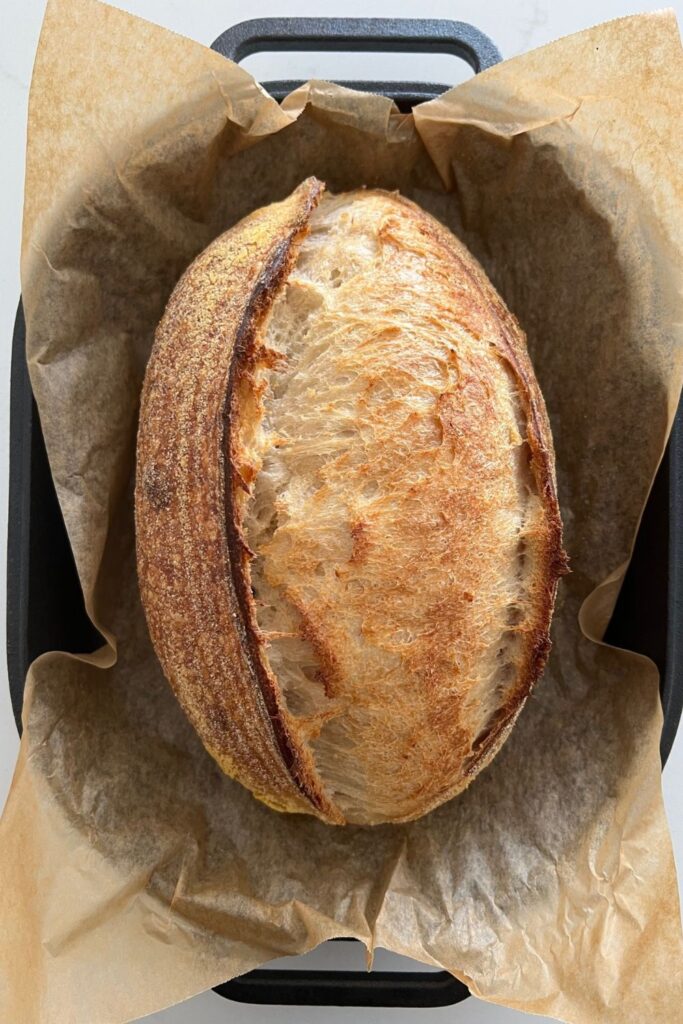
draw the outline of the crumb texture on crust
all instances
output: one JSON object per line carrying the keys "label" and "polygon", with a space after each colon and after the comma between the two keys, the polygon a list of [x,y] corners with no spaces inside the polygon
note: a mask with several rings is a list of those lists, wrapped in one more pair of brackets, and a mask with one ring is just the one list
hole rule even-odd
{"label": "crumb texture on crust", "polygon": [[279,696],[296,743],[308,753],[307,777],[340,820],[362,823],[410,820],[458,793],[494,755],[508,733],[547,658],[549,625],[557,580],[564,567],[550,433],[543,403],[519,328],[470,254],[446,229],[406,199],[374,190],[336,196],[324,196],[308,222],[309,230],[258,331],[233,397],[231,433],[236,515],[246,544],[241,570],[252,597],[250,612],[257,661]]}

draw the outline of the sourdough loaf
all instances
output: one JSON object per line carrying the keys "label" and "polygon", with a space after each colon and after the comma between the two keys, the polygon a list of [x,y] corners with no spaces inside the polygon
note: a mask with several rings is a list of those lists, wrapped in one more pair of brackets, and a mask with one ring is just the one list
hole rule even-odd
{"label": "sourdough loaf", "polygon": [[500,748],[544,666],[556,583],[564,567],[550,428],[523,334],[473,257],[447,229],[402,196],[372,189],[330,196],[319,181],[309,178],[287,200],[254,212],[209,246],[179,280],[157,333],[143,388],[138,442],[136,520],[139,580],[150,633],[164,672],[210,753],[223,769],[277,810],[309,812],[332,824],[395,822],[416,818],[462,791]]}

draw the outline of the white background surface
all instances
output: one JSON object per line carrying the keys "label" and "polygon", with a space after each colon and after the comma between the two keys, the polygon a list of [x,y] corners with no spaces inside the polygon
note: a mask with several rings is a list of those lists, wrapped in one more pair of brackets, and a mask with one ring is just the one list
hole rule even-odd
{"label": "white background surface", "polygon": [[[248,5],[222,0],[126,0],[117,6],[208,44],[230,25],[248,18],[295,15],[426,17],[451,18],[470,22],[490,35],[506,58],[609,18],[661,7],[662,3],[629,4],[628,0],[468,0],[338,0],[333,4],[320,0],[252,0]],[[44,0],[3,0],[0,45],[0,206],[2,233],[0,237],[0,514],[0,581],[4,595],[7,498],[10,346],[15,309],[20,290],[18,266],[22,201],[26,114],[31,69],[44,9]],[[230,1003],[209,992],[146,1019],[153,1024],[220,1024],[228,1020],[238,1024],[308,1022],[375,1024],[445,1024],[519,1024],[540,1019],[470,999],[455,1007],[419,1010],[261,1007]],[[466,78],[470,72],[456,58],[420,56],[321,55],[300,53],[292,55],[253,55],[244,65],[260,79],[326,77],[408,79],[437,81],[451,84]],[[678,738],[664,774],[664,790],[678,864],[683,866],[683,730]],[[4,802],[18,745],[10,704],[4,657],[0,658],[0,801]],[[354,944],[328,944],[302,960],[306,966],[362,969],[361,952]],[[386,970],[409,966],[398,957],[379,954],[376,966]],[[5,614],[0,617],[0,649],[5,650]],[[673,5],[683,22],[683,1]]]}

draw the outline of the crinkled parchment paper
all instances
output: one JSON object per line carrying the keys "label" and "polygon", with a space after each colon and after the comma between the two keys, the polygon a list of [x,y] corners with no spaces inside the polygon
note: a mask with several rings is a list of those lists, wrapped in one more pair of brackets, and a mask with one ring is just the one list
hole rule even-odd
{"label": "crinkled parchment paper", "polygon": [[[660,789],[658,678],[649,660],[600,644],[679,396],[682,369],[681,54],[675,19],[668,13],[623,19],[565,39],[492,69],[404,117],[386,100],[312,82],[278,107],[246,73],[204,47],[90,0],[50,0],[31,91],[22,274],[30,369],[54,476],[90,613],[108,643],[92,658],[53,653],[40,657],[28,675],[22,747],[0,834],[0,1019],[15,1024],[113,1024],[153,1011],[282,954],[299,953],[332,936],[350,935],[448,969],[487,999],[580,1024],[670,1024],[681,1019],[683,957],[675,875]],[[549,408],[556,443],[560,493],[573,572],[561,585],[549,668],[504,750],[465,794],[420,821],[400,827],[340,828],[270,811],[222,774],[204,751],[163,679],[148,640],[137,591],[133,547],[132,482],[138,396],[155,326],[181,270],[212,238],[254,207],[281,198],[310,173],[337,190],[366,185],[400,189],[452,226],[470,244],[528,333],[530,349]]]}

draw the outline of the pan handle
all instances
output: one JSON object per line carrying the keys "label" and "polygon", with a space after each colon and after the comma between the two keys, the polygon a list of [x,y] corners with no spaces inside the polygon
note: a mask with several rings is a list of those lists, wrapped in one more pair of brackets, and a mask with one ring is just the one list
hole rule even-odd
{"label": "pan handle", "polygon": [[253,53],[266,50],[275,51],[419,52],[452,54],[466,61],[476,74],[502,60],[497,48],[485,34],[468,23],[439,19],[349,18],[264,18],[238,23],[221,34],[212,45],[213,49],[237,63]]}
{"label": "pan handle", "polygon": [[447,1006],[462,1001],[470,995],[464,984],[446,972],[396,972],[314,971],[269,969],[254,971],[216,987],[214,991],[223,997],[234,1001],[265,1005],[384,1007],[398,1007],[409,1008]]}

